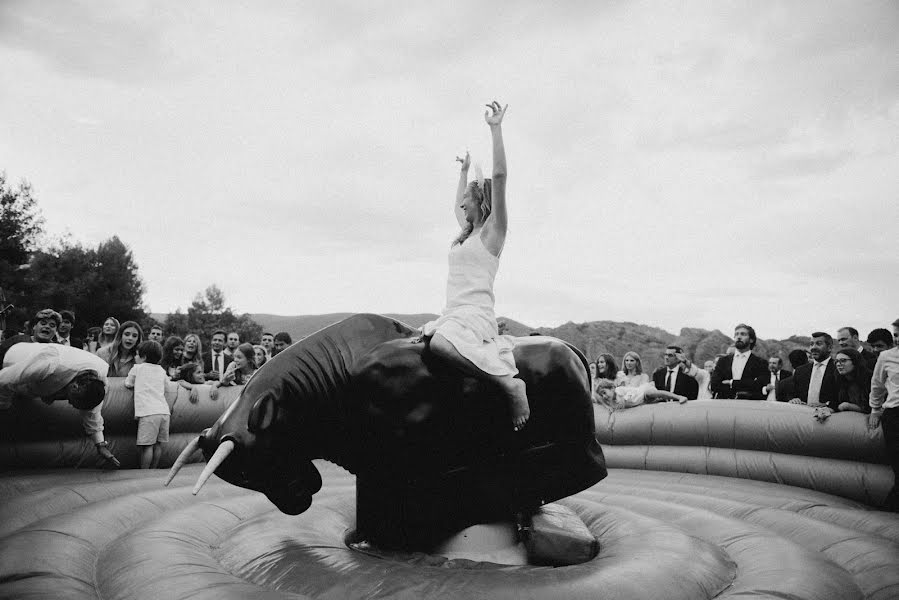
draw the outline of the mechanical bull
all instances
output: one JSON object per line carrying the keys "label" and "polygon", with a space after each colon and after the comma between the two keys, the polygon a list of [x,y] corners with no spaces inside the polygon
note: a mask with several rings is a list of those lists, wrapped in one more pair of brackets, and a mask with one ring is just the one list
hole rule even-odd
{"label": "mechanical bull", "polygon": [[238,398],[219,419],[180,455],[166,484],[198,446],[208,462],[194,489],[195,494],[212,473],[235,485],[263,492],[282,512],[297,516],[308,508],[323,482],[311,459],[322,458],[344,467],[357,476],[356,535],[386,548],[424,548],[472,524],[513,519],[519,514],[532,514],[540,505],[584,490],[606,476],[605,460],[595,436],[588,369],[584,355],[560,340],[539,336],[518,338],[514,352],[520,378],[526,382],[531,415],[523,431],[513,432],[507,401],[493,385],[464,376],[434,358],[411,327],[379,315],[359,314],[326,328],[283,350],[254,374]]}

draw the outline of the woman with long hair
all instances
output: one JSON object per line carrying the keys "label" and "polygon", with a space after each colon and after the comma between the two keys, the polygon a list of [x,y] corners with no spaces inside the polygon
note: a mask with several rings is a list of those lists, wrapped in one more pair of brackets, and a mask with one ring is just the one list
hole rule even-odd
{"label": "woman with long hair", "polygon": [[510,337],[499,335],[494,308],[494,282],[506,237],[508,220],[506,198],[507,167],[501,125],[507,108],[494,101],[488,105],[485,119],[491,131],[493,154],[492,179],[486,179],[476,170],[475,181],[468,183],[469,155],[457,159],[461,166],[454,207],[455,215],[461,230],[449,249],[445,308],[439,318],[424,325],[421,330],[429,349],[436,357],[469,376],[494,383],[501,389],[509,404],[513,430],[524,428],[530,414],[525,382],[515,377],[518,373],[512,351],[515,344]]}
{"label": "woman with long hair", "polygon": [[596,366],[596,379],[607,379],[613,381],[615,381],[618,375],[618,370],[613,355],[606,353],[600,354],[595,362]]}
{"label": "woman with long hair", "polygon": [[165,341],[163,348],[163,356],[160,364],[165,370],[169,377],[174,381],[181,379],[180,368],[184,363],[183,358],[184,342],[180,337],[174,336],[169,336]]}
{"label": "woman with long hair", "polygon": [[212,382],[212,389],[209,396],[216,400],[218,387],[234,385],[244,385],[257,369],[255,359],[255,350],[252,344],[245,342],[239,345],[232,353],[233,360],[226,369],[220,380]]}
{"label": "woman with long hair", "polygon": [[871,413],[869,401],[872,373],[868,368],[865,360],[857,350],[849,348],[839,349],[834,359],[836,370],[835,377],[837,385],[837,396],[830,406],[832,410],[839,412],[851,411],[865,413]]}
{"label": "woman with long hair", "polygon": [[622,362],[622,369],[618,374],[616,384],[620,386],[634,387],[638,387],[650,381],[649,375],[643,372],[641,356],[633,351],[627,351],[623,357]]}
{"label": "woman with long hair", "polygon": [[133,321],[126,321],[119,328],[112,343],[98,350],[97,355],[109,364],[108,377],[126,377],[135,363],[136,349],[143,340],[143,333],[139,325]]}
{"label": "woman with long hair", "polygon": [[110,316],[105,319],[96,342],[96,344],[92,352],[98,354],[99,350],[113,343],[120,329],[120,323],[116,318]]}
{"label": "woman with long hair", "polygon": [[183,363],[194,362],[202,364],[203,362],[203,358],[202,343],[199,336],[193,333],[188,333],[184,338],[184,346]]}

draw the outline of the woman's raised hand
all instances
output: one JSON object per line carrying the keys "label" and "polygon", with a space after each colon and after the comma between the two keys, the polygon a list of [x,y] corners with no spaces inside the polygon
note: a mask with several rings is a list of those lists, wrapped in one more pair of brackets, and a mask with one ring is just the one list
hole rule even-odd
{"label": "woman's raised hand", "polygon": [[458,156],[456,157],[456,161],[461,163],[461,170],[468,170],[470,165],[470,152],[466,151],[464,159]]}
{"label": "woman's raised hand", "polygon": [[502,107],[496,100],[486,105],[490,110],[485,112],[485,120],[489,126],[497,126],[501,124],[503,118],[508,105]]}

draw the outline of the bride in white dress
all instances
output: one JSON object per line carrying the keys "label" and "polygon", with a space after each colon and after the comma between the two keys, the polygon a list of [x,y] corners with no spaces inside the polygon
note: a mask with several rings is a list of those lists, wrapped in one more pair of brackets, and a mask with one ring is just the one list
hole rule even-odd
{"label": "bride in white dress", "polygon": [[512,352],[514,343],[511,337],[498,335],[494,306],[493,286],[507,232],[506,187],[506,163],[501,126],[506,108],[495,101],[487,105],[490,110],[485,113],[485,119],[490,129],[493,143],[493,178],[468,182],[469,155],[456,159],[462,163],[455,205],[455,214],[462,230],[452,244],[448,257],[449,268],[445,309],[439,318],[424,325],[422,331],[433,353],[470,376],[494,382],[503,390],[510,403],[513,429],[519,430],[525,425],[530,415],[525,383],[514,376],[518,373]]}

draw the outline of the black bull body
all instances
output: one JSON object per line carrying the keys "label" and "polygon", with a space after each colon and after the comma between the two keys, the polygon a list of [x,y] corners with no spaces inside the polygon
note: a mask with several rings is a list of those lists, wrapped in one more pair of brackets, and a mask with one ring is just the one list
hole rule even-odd
{"label": "black bull body", "polygon": [[285,349],[255,373],[235,402],[199,440],[207,461],[226,439],[235,447],[214,473],[232,484],[263,492],[283,512],[296,515],[306,510],[323,482],[311,459],[322,458],[338,464],[357,475],[357,534],[386,547],[422,546],[475,523],[507,519],[536,510],[539,506],[585,489],[607,476],[603,454],[595,438],[588,370],[583,355],[558,339],[543,337],[518,338],[514,354],[520,378],[526,382],[531,415],[525,430],[514,433],[507,401],[494,386],[469,378],[442,364],[415,337],[419,332],[395,320],[377,315],[359,314],[324,329]]}

